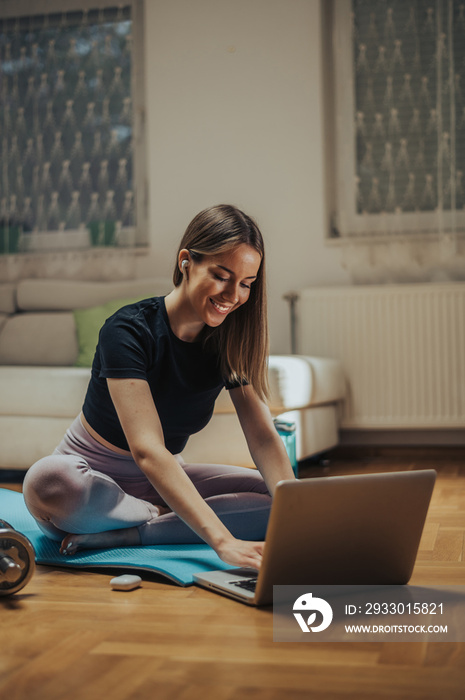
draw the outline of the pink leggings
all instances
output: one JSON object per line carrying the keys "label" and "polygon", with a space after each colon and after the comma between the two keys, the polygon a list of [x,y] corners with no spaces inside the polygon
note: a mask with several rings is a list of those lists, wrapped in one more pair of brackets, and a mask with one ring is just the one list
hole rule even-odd
{"label": "pink leggings", "polygon": [[[38,461],[29,469],[24,480],[23,491],[26,505],[41,529],[48,537],[60,541],[68,534],[94,533],[137,526],[142,545],[203,543],[201,539],[174,513],[159,515],[157,505],[163,506],[164,502],[130,455],[121,455],[101,445],[86,431],[78,416],[68,430],[64,438],[53,454]],[[271,498],[263,479],[257,471],[246,468],[221,465],[187,464],[178,454],[176,458],[201,495],[236,538],[251,540],[264,540],[271,502]]]}

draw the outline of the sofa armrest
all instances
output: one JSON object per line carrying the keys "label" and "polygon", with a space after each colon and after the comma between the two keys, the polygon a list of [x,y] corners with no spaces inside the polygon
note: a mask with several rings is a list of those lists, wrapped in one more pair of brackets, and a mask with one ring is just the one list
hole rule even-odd
{"label": "sofa armrest", "polygon": [[284,411],[337,402],[343,399],[346,393],[344,376],[341,363],[335,359],[313,357],[300,355],[284,356],[271,355],[269,359],[269,374],[271,393],[270,405],[273,411]]}

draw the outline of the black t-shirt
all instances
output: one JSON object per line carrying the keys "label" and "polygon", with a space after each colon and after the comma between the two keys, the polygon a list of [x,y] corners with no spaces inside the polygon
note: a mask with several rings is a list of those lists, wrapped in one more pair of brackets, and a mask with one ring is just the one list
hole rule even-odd
{"label": "black t-shirt", "polygon": [[102,437],[115,446],[128,451],[129,447],[108,390],[106,378],[140,378],[148,382],[162,425],[166,448],[173,454],[178,454],[183,450],[190,435],[199,431],[207,424],[212,416],[215,400],[223,387],[230,389],[237,385],[224,380],[221,374],[218,357],[206,351],[201,342],[186,342],[179,339],[171,330],[163,297],[155,297],[123,307],[107,320],[101,330],[93,362],[91,377],[83,407],[83,412],[90,426]]}

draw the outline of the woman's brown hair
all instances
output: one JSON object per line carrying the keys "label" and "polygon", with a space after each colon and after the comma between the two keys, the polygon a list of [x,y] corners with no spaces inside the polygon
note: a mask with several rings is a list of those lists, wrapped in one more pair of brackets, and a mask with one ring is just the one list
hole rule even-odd
{"label": "woman's brown hair", "polygon": [[246,303],[227,316],[221,325],[215,328],[205,327],[203,336],[206,347],[214,349],[220,356],[222,372],[225,378],[230,381],[249,382],[262,399],[266,399],[269,393],[267,364],[268,352],[268,333],[264,245],[262,235],[255,221],[235,206],[222,204],[203,210],[189,224],[179,246],[173,277],[174,286],[178,287],[182,281],[182,275],[178,264],[179,252],[185,248],[189,251],[193,262],[202,260],[204,256],[217,254],[226,252],[241,244],[248,244],[260,253],[261,261],[256,280],[252,283],[250,295]]}

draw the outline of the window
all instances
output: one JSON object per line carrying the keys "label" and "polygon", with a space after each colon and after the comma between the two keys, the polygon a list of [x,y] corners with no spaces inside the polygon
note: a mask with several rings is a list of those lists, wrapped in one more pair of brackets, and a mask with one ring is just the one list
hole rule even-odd
{"label": "window", "polygon": [[97,9],[86,3],[67,2],[63,12],[63,2],[36,2],[31,15],[31,3],[3,2],[0,12],[0,117],[2,164],[0,175],[0,247],[7,253],[47,250],[87,248],[91,246],[132,246],[146,243],[146,203],[143,195],[144,175],[142,124],[133,118],[141,112],[142,90],[141,1],[137,0],[116,6],[114,2],[99,0]]}
{"label": "window", "polygon": [[458,0],[418,0],[411,2],[396,0],[336,0],[332,5],[332,57],[334,68],[334,103],[336,146],[334,152],[337,191],[331,237],[354,238],[361,236],[450,234],[465,230],[465,4]]}

